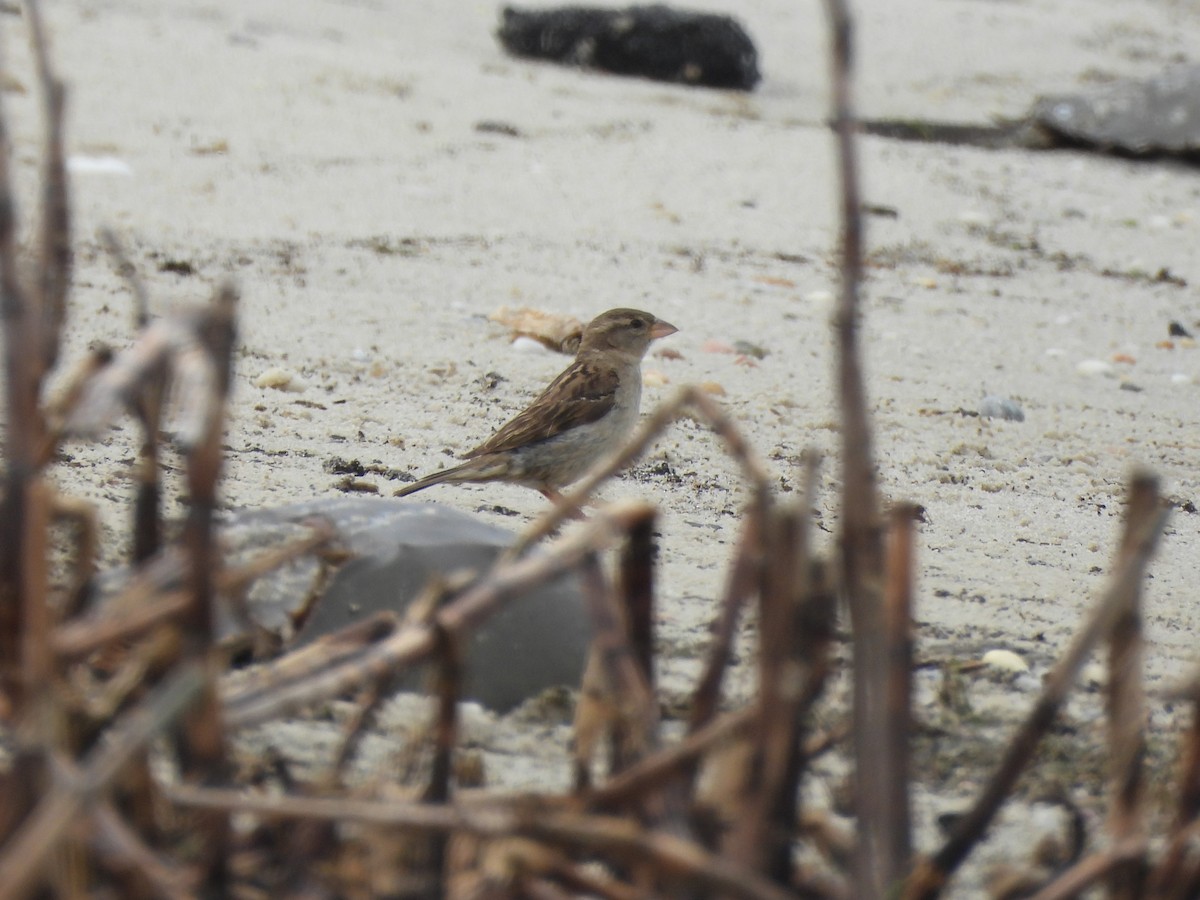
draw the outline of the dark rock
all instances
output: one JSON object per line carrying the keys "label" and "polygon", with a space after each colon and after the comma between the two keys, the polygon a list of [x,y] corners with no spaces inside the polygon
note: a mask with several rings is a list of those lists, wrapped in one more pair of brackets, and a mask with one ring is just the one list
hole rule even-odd
{"label": "dark rock", "polygon": [[541,59],[598,69],[618,74],[710,87],[750,90],[760,81],[756,47],[739,23],[729,16],[673,9],[662,4],[613,9],[574,6],[532,10],[504,7],[498,38],[506,50],[515,56]]}

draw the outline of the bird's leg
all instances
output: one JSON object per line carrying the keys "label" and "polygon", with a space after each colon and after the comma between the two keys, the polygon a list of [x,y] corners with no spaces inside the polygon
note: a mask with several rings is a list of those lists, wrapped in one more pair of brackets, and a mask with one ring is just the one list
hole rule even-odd
{"label": "bird's leg", "polygon": [[[564,499],[562,493],[553,488],[547,487],[538,488],[539,492],[551,502],[557,505],[561,503]],[[579,509],[573,509],[569,517],[580,520],[586,520],[589,518]]]}

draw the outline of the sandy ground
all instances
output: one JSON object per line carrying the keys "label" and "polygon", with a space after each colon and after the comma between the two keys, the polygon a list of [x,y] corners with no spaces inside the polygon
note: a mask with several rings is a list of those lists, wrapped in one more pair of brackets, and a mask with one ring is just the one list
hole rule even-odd
{"label": "sandy ground", "polygon": [[[821,4],[749,0],[736,11],[759,45],[764,82],[749,96],[594,75],[506,58],[492,36],[499,10],[492,2],[64,0],[47,10],[56,56],[70,88],[69,153],[120,161],[124,173],[79,172],[74,180],[78,261],[68,355],[95,341],[128,342],[131,301],[98,246],[97,229],[111,225],[127,241],[160,309],[205,298],[215,283],[232,275],[244,293],[225,493],[227,507],[275,504],[333,492],[337,478],[323,468],[335,456],[422,474],[482,439],[565,365],[562,356],[516,353],[486,315],[505,303],[588,317],[615,305],[644,306],[682,329],[666,343],[683,357],[646,361],[669,384],[647,388],[647,405],[683,382],[718,382],[730,410],[787,487],[803,448],[837,449],[828,300],[834,289],[835,201]],[[1124,478],[1136,464],[1150,466],[1179,503],[1200,502],[1200,349],[1158,347],[1173,320],[1200,334],[1200,182],[1195,169],[1067,152],[1037,154],[864,139],[861,146],[867,201],[898,213],[870,218],[865,337],[881,479],[887,497],[923,503],[918,610],[921,654],[966,659],[992,647],[1012,648],[1043,674],[1101,586],[1118,530]],[[1200,46],[1200,7],[1188,0],[1109,4],[1083,0],[861,2],[859,106],[865,116],[982,122],[1023,113],[1037,95],[1081,89],[1110,77],[1151,75]],[[744,492],[734,467],[705,428],[684,421],[658,442],[648,466],[666,461],[676,477],[631,478],[608,487],[607,497],[645,495],[661,506],[663,692],[677,699],[696,670]],[[1176,512],[1147,586],[1148,674],[1158,692],[1192,669],[1199,616],[1193,590],[1200,515]],[[66,489],[100,503],[111,548],[123,541],[133,453],[129,428],[99,446],[76,446],[56,474]],[[35,190],[39,122],[22,23],[5,16],[7,76],[29,90],[6,93],[26,211]],[[543,507],[540,496],[517,487],[436,487],[422,499],[465,509],[513,530]],[[921,818],[966,804],[980,776],[950,769],[920,804]],[[1017,400],[1025,422],[990,422],[966,415],[987,391]],[[767,352],[754,367],[703,348],[709,340],[746,341]],[[836,457],[829,458],[820,505],[825,529],[835,527]],[[299,393],[258,388],[253,380],[272,366],[294,372]],[[1012,719],[1032,694],[1007,684],[995,717]],[[519,782],[530,773],[511,752],[492,767],[499,782]],[[1168,742],[1179,716],[1158,701],[1151,722]],[[951,738],[972,744],[976,724],[966,723]],[[1089,359],[1107,363],[1106,374],[1080,371]],[[511,126],[515,136],[479,128],[482,122]],[[1164,268],[1187,285],[1153,279]],[[1083,708],[1081,730],[1098,727]]]}

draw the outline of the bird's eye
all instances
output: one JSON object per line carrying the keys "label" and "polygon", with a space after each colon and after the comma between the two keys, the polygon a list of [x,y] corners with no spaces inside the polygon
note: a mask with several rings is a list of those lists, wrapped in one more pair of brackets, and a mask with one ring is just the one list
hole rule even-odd
{"label": "bird's eye", "polygon": [[634,318],[630,320],[630,324],[634,329],[641,330],[647,327],[647,323],[644,319],[638,318]]}

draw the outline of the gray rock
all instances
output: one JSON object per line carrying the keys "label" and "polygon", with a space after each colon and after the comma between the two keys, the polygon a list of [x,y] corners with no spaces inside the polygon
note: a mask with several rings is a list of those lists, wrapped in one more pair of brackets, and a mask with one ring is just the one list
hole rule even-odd
{"label": "gray rock", "polygon": [[1144,81],[1121,80],[1086,93],[1043,97],[1035,103],[1030,117],[1040,125],[1067,142],[1137,155],[1159,153],[1191,155],[1200,153],[1200,65],[1173,66],[1156,77]]}
{"label": "gray rock", "polygon": [[[319,593],[323,563],[312,554],[302,556],[254,582],[245,603],[253,625],[275,636],[286,648],[298,647],[380,611],[391,610],[401,615],[432,577],[469,569],[482,574],[516,536],[458,511],[427,503],[368,497],[331,497],[271,508],[234,511],[220,525],[220,538],[231,566],[311,532],[307,522],[321,518],[333,527],[336,543],[351,555]],[[498,711],[507,710],[551,687],[579,685],[591,637],[591,625],[577,578],[568,575],[510,602],[473,633],[466,648],[463,696]],[[253,628],[223,605],[218,611],[218,627],[226,644],[244,643]],[[158,564],[163,586],[178,582],[179,560],[169,555]],[[108,573],[104,592],[110,595],[129,577],[127,573]],[[421,689],[423,676],[417,670],[402,681],[403,689]],[[312,605],[297,634],[292,626],[310,600]]]}

